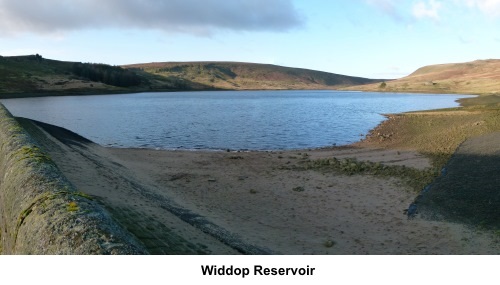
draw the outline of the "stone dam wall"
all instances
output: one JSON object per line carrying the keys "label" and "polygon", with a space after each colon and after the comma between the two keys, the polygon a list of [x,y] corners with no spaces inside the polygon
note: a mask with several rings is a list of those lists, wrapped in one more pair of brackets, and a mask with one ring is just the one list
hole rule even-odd
{"label": "stone dam wall", "polygon": [[70,254],[148,254],[142,244],[135,240],[133,236],[118,225],[104,209],[88,195],[77,191],[66,179],[50,158],[38,147],[36,142],[20,125],[4,106],[0,103],[0,254],[35,254],[39,255]]}

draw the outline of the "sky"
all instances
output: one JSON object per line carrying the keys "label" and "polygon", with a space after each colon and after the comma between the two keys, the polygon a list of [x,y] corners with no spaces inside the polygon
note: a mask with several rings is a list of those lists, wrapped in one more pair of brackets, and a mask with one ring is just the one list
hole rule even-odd
{"label": "sky", "polygon": [[0,56],[39,54],[46,58],[70,61],[105,63],[115,65],[170,61],[234,61],[264,63],[311,69],[354,76],[389,79],[404,77],[424,65],[470,61],[481,59],[500,58],[500,0],[258,0],[0,0]]}

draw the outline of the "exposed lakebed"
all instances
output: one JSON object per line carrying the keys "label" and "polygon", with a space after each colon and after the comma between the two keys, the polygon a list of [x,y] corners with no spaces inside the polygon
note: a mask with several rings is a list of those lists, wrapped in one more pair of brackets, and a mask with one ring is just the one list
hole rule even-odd
{"label": "exposed lakebed", "polygon": [[348,144],[359,140],[384,119],[383,114],[454,107],[458,106],[457,99],[467,97],[462,95],[411,94],[302,90],[298,91],[219,91],[148,93],[110,95],[49,97],[8,99],[0,100],[15,116],[24,117],[66,128],[104,146],[119,147],[172,149],[197,149],[268,150],[313,148]]}

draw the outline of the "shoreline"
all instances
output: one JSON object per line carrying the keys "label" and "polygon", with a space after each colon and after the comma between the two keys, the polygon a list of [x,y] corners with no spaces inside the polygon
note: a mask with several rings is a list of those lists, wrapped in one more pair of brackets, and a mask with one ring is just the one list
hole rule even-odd
{"label": "shoreline", "polygon": [[[240,251],[226,241],[229,236],[236,237],[237,243],[264,248],[276,254],[496,254],[500,252],[500,246],[493,236],[456,223],[407,218],[405,211],[418,194],[402,177],[374,175],[371,171],[352,172],[315,165],[316,162],[344,161],[351,165],[365,165],[364,161],[396,169],[414,169],[417,173],[433,166],[433,159],[407,146],[395,147],[390,143],[399,133],[379,141],[379,137],[369,137],[365,140],[351,145],[308,150],[258,151],[241,152],[132,149],[103,147],[72,136],[58,128],[51,130],[35,124],[39,140],[43,141],[44,148],[72,183],[79,189],[95,197],[112,213],[114,218],[142,241],[152,254],[224,254],[251,253],[251,251]],[[223,230],[221,236],[203,229],[204,219]],[[390,127],[395,119],[388,119],[371,132]],[[165,205],[172,202],[182,210],[174,211]],[[186,217],[193,217],[200,224],[186,223]],[[423,114],[407,114],[401,116],[417,117]]]}
{"label": "shoreline", "polygon": [[201,92],[212,91],[216,92],[227,91],[305,91],[309,90],[314,91],[332,91],[358,93],[368,92],[375,93],[417,94],[438,95],[461,95],[482,97],[489,96],[498,96],[497,92],[492,94],[488,93],[452,92],[446,93],[404,90],[404,92],[394,91],[372,90],[352,90],[339,88],[325,89],[245,89],[226,89],[209,88],[205,89],[195,89],[189,90],[181,89],[175,90],[171,89],[159,90],[152,90],[148,89],[140,90],[95,90],[79,91],[77,90],[73,91],[69,90],[51,91],[30,92],[22,93],[0,93],[1,99],[18,99],[22,98],[45,97],[79,96],[97,96],[130,94],[147,93],[194,92],[203,91]]}
{"label": "shoreline", "polygon": [[[103,144],[103,147],[148,149],[172,151],[193,151],[210,152],[214,151],[249,152],[255,152],[292,151],[302,151],[320,149],[326,149],[342,147],[349,147],[359,145],[373,130],[378,128],[382,124],[391,116],[403,114],[437,112],[443,110],[459,108],[463,108],[461,101],[475,98],[477,95],[463,95],[471,98],[458,98],[454,101],[461,105],[460,106],[443,109],[442,108],[436,109],[421,110],[398,113],[380,113],[380,121],[369,130],[364,135],[365,130],[360,130],[361,133],[358,137],[358,134],[353,135],[349,139],[347,143],[331,144],[318,146],[290,148],[268,149],[262,149],[244,148],[240,149],[232,148],[208,148],[208,146],[204,148],[186,148],[182,146],[178,147],[163,147],[145,146],[147,147],[139,146],[124,146],[112,143],[108,144]],[[83,96],[89,95],[92,96],[103,96],[107,94],[84,94]],[[438,94],[442,95],[456,96],[461,94]],[[355,92],[353,91],[349,91],[335,90],[333,91],[345,92]],[[117,93],[115,94],[108,94],[109,95],[122,95],[125,93]],[[137,92],[140,93],[158,93],[154,91],[149,92]],[[433,94],[420,93],[423,95],[427,95],[432,96]],[[225,90],[228,91],[233,91],[237,92],[240,90]],[[385,93],[383,92],[372,92],[375,93]],[[269,91],[278,91],[276,90],[266,90]],[[321,90],[324,91],[331,91],[333,90]],[[138,94],[136,93],[126,93],[129,94]],[[19,98],[10,98],[14,100]],[[388,92],[391,93],[398,93],[396,92]],[[67,96],[74,96],[70,94]],[[358,92],[364,92],[363,90]]]}
{"label": "shoreline", "polygon": [[[473,141],[472,147],[483,144],[482,135],[500,131],[499,108],[494,105],[475,105],[449,109],[390,114],[361,141],[345,146],[334,146],[311,149],[260,151],[224,151],[161,150],[102,147],[68,130],[55,126],[18,118],[76,188],[92,196],[104,206],[120,224],[139,239],[152,254],[253,254],[258,253],[289,254],[500,254],[500,237],[494,232],[466,224],[461,220],[450,222],[449,218],[434,218],[434,204],[424,200],[423,214],[409,220],[405,211],[411,205],[432,176],[426,174],[444,166],[462,143],[472,138],[480,138]],[[449,187],[445,181],[438,184],[437,193],[449,191]],[[486,149],[494,152],[486,158],[495,158],[494,148],[487,144]],[[449,176],[458,181],[466,177]],[[454,165],[468,164],[467,159]],[[495,160],[489,163],[494,167],[499,163]],[[478,98],[470,98],[468,102],[477,102]],[[450,207],[445,201],[441,208]]]}

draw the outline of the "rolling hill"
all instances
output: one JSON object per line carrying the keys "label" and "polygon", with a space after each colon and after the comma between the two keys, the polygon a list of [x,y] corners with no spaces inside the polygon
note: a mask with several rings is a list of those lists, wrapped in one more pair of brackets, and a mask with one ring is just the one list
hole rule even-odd
{"label": "rolling hill", "polygon": [[492,94],[500,94],[500,59],[490,59],[488,60],[478,60],[470,62],[433,65],[427,66],[420,68],[411,74],[400,79],[389,81],[383,83],[371,84],[346,88],[350,90],[389,92],[411,92],[434,93],[450,93],[473,94],[485,95]]}
{"label": "rolling hill", "polygon": [[500,94],[500,60],[494,59],[469,62],[424,66],[404,78],[393,80],[384,80],[361,78],[305,69],[263,64],[231,62],[179,62],[145,63],[120,66],[61,61],[46,59],[39,55],[0,57],[0,97],[88,94],[99,94],[157,91],[202,90],[268,90],[291,89],[333,89],[388,92],[454,93],[487,95]]}
{"label": "rolling hill", "polygon": [[349,86],[378,82],[383,81],[364,78],[348,76],[306,69],[285,67],[276,65],[234,62],[165,62],[163,63],[151,63],[128,65],[123,67],[155,76],[158,78],[167,78],[171,80],[176,80],[180,86],[184,81],[196,88],[206,88],[239,90],[284,89],[336,89]]}
{"label": "rolling hill", "polygon": [[[59,94],[82,94],[122,92],[126,90],[118,81],[121,77],[126,71],[120,68],[104,65],[95,65],[61,61],[46,59],[37,54],[28,56],[0,57],[0,93],[1,97],[33,96],[38,96],[48,94],[54,95]],[[106,70],[108,76],[107,80],[95,77],[99,68],[103,76]],[[112,76],[116,82],[112,82],[111,77]],[[126,73],[130,76],[130,71]]]}
{"label": "rolling hill", "polygon": [[205,90],[280,89],[333,89],[381,81],[297,68],[293,68],[262,64],[226,62],[200,62],[136,64],[119,67],[110,65],[60,61],[56,60],[46,59],[37,54],[28,56],[0,57],[0,97],[10,97],[56,95],[99,94],[156,91]]}

